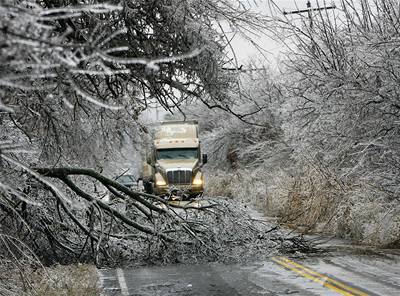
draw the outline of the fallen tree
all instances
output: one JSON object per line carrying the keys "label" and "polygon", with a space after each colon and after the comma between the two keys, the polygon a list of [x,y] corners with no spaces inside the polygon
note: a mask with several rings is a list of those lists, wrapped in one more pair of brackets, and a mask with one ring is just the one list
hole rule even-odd
{"label": "fallen tree", "polygon": [[[10,193],[7,200],[12,211],[1,211],[3,231],[7,225],[12,226],[17,218],[21,221],[18,226],[9,228],[10,235],[17,235],[20,240],[25,242],[45,263],[64,262],[94,262],[98,265],[108,265],[211,261],[239,261],[280,252],[308,251],[311,247],[301,238],[296,238],[278,229],[278,227],[264,221],[258,221],[249,216],[244,206],[223,198],[205,198],[184,204],[172,204],[157,196],[132,190],[91,169],[63,167],[55,168],[23,168],[39,182],[34,186],[36,193],[31,192],[29,201],[19,199],[15,193]],[[93,182],[104,189],[102,194],[90,188]],[[113,197],[108,201],[103,201],[105,193]],[[47,192],[51,192],[52,198],[43,199]],[[13,160],[3,155],[3,159]]]}

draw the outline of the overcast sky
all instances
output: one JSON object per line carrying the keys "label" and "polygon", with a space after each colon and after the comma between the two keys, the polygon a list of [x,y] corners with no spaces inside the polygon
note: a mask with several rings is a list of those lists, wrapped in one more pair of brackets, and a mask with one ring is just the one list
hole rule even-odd
{"label": "overcast sky", "polygon": [[[259,38],[256,36],[252,36],[252,40],[267,51],[263,54],[268,58],[267,62],[274,68],[276,68],[279,61],[283,56],[284,47],[280,44],[267,36],[263,36]],[[256,48],[251,43],[236,35],[232,42],[239,64],[243,64],[252,59],[262,59],[263,57]],[[307,0],[296,1],[292,0],[274,0],[275,5],[281,10],[290,11],[301,9],[306,9]],[[271,15],[270,6],[271,8],[270,1],[266,0],[247,0],[243,1],[246,5],[250,5],[253,11],[268,15]],[[324,2],[323,0],[319,1],[319,6],[330,6],[333,2],[328,0]],[[311,0],[312,7],[317,7],[318,5],[316,0]],[[293,15],[289,18],[295,19],[299,19],[299,15]],[[280,13],[276,11],[274,12],[279,17],[284,16]],[[303,14],[303,18],[308,15]]]}
{"label": "overcast sky", "polygon": [[[263,48],[264,48],[266,52],[262,52],[267,59],[249,42],[237,35],[236,34],[232,41],[232,45],[234,49],[236,57],[237,57],[239,66],[242,64],[244,65],[252,59],[261,60],[263,64],[268,64],[271,68],[276,69],[279,67],[279,60],[284,57],[284,47],[280,44],[267,36],[263,36],[260,38],[256,36],[252,36],[253,41]],[[289,11],[300,9],[305,9],[306,7],[307,0],[296,1],[292,0],[274,0],[275,4],[282,10]],[[269,0],[242,0],[247,5],[251,5],[253,11],[269,15],[271,15]],[[157,121],[161,120],[167,112],[160,108],[156,108],[159,110],[151,109],[146,111],[141,117],[146,121]],[[317,7],[317,3],[316,0],[311,1],[313,7]],[[324,5],[323,1],[319,1],[321,6]],[[332,3],[327,1],[325,5],[329,5]],[[293,17],[299,19],[298,15]],[[229,38],[233,36],[231,32]]]}

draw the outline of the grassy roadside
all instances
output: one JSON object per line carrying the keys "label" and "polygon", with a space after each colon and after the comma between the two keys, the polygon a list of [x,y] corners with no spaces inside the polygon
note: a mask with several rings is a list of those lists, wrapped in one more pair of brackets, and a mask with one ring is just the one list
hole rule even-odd
{"label": "grassy roadside", "polygon": [[350,240],[357,244],[367,245],[384,248],[400,248],[400,219],[398,202],[384,198],[380,192],[374,192],[368,185],[340,188],[334,180],[323,177],[310,170],[305,170],[296,175],[286,173],[282,170],[274,170],[270,171],[262,168],[252,170],[246,170],[240,169],[230,173],[220,172],[211,172],[207,186],[208,190],[207,194],[211,196],[227,196],[252,205],[267,216],[277,218],[278,222],[305,234],[317,233],[331,235]]}
{"label": "grassy roadside", "polygon": [[35,270],[28,266],[19,266],[19,268],[13,268],[5,265],[1,266],[0,279],[0,295],[19,295],[52,296],[93,296],[100,295],[100,289],[98,285],[98,277],[96,267],[92,265],[79,264],[73,265],[56,265],[51,267],[41,268]]}

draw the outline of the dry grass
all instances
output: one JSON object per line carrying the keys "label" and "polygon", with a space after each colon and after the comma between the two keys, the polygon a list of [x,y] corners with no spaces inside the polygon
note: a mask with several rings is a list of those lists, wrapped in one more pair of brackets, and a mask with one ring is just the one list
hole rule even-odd
{"label": "dry grass", "polygon": [[288,200],[290,189],[288,185],[293,183],[293,178],[282,170],[270,171],[263,168],[259,168],[250,170],[239,169],[233,173],[227,173],[223,171],[218,171],[210,172],[207,178],[206,190],[206,195],[211,196],[223,196],[238,199],[245,203],[249,203],[269,216],[281,216],[285,210],[285,206]]}
{"label": "dry grass", "polygon": [[5,270],[3,265],[0,275],[0,295],[59,296],[91,296],[100,295],[100,289],[98,286],[98,281],[96,267],[92,265],[79,264],[66,266],[58,265],[42,269],[33,270],[28,266],[23,266],[18,269],[9,267]]}
{"label": "dry grass", "polygon": [[44,283],[40,286],[38,295],[54,296],[58,295],[75,296],[81,295],[92,296],[99,295],[98,280],[95,266],[78,264],[78,265],[59,266],[59,265],[52,268],[48,271],[51,275],[53,281]]}
{"label": "dry grass", "polygon": [[213,173],[209,178],[207,194],[211,196],[228,196],[251,204],[261,210],[268,216],[277,216],[280,223],[304,233],[325,233],[352,240],[357,243],[385,247],[398,247],[400,239],[400,208],[398,201],[385,198],[383,193],[375,191],[365,183],[350,187],[341,187],[332,176],[328,177],[309,167],[305,167],[302,171],[295,172],[296,177],[292,177],[281,170],[271,172],[259,168],[251,171],[239,170],[234,173]]}
{"label": "dry grass", "polygon": [[284,210],[281,215],[281,222],[299,229],[305,233],[315,231],[318,226],[329,223],[337,213],[337,207],[343,194],[337,186],[335,186],[334,182],[327,180],[314,172],[304,172],[291,184],[286,184],[286,186],[290,188]]}

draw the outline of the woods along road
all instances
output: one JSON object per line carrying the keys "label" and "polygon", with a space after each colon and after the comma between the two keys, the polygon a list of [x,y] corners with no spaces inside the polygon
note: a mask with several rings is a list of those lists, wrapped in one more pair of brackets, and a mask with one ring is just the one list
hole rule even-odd
{"label": "woods along road", "polygon": [[318,295],[400,295],[400,250],[379,250],[362,246],[355,246],[341,240],[310,237],[309,240],[318,240],[319,252],[305,255],[293,256],[272,256],[252,263],[232,264],[212,263],[202,264],[157,266],[132,268],[102,269],[98,271],[104,295],[138,295],[229,295]]}

